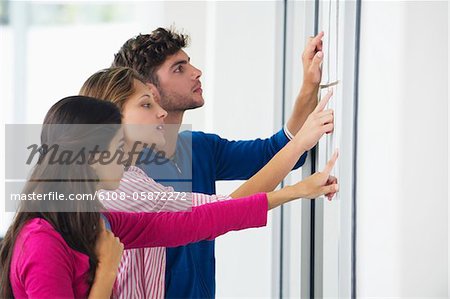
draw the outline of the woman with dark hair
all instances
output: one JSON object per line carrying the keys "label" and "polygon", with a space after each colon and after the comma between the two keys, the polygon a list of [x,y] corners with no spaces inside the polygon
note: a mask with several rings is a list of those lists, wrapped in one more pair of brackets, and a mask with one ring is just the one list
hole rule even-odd
{"label": "woman with dark hair", "polygon": [[[0,298],[57,296],[62,294],[76,296],[88,294],[85,285],[90,285],[90,297],[107,297],[115,280],[115,273],[122,254],[123,244],[110,232],[106,231],[99,212],[76,213],[88,208],[86,202],[75,201],[64,204],[67,209],[75,212],[64,213],[56,211],[59,207],[43,201],[29,201],[21,203],[18,211],[4,239],[0,253],[1,276],[0,291]],[[106,105],[102,102],[84,97],[68,97],[54,104],[45,117],[41,135],[41,154],[29,180],[23,190],[24,195],[36,192],[43,194],[58,190],[64,193],[94,193],[97,183],[88,179],[96,177],[94,169],[85,163],[78,165],[74,163],[68,167],[49,162],[50,154],[46,152],[46,145],[57,146],[75,151],[85,145],[94,143],[94,134],[81,135],[80,126],[70,124],[93,124],[104,125],[102,134],[95,134],[102,137],[95,142],[102,146],[101,150],[107,150],[121,123],[121,114],[114,105]],[[67,277],[61,276],[57,266],[69,267],[77,265],[72,273],[74,279],[85,280],[85,284],[71,286],[59,283]],[[97,200],[89,204],[91,209],[100,211],[102,208]],[[41,275],[40,270],[44,270],[48,275]],[[44,279],[54,280],[45,284]],[[69,181],[75,178],[82,181]],[[37,259],[32,264],[28,262]],[[61,252],[70,254],[57,254]]]}
{"label": "woman with dark hair", "polygon": [[[123,248],[127,249],[160,246],[178,246],[201,240],[212,239],[229,231],[264,226],[267,220],[267,210],[305,195],[305,185],[310,189],[308,195],[316,196],[324,193],[324,187],[336,157],[327,165],[325,172],[316,174],[316,179],[306,184],[302,182],[274,192],[258,194],[234,200],[214,203],[192,208],[191,212],[134,213],[118,212],[106,212],[98,200],[84,201],[70,201],[61,206],[57,204],[43,204],[39,201],[22,203],[4,239],[0,253],[1,280],[0,285],[0,298],[77,298],[82,297],[109,298],[117,272],[117,268]],[[120,157],[123,144],[123,133],[120,127],[121,114],[114,104],[82,96],[65,98],[54,105],[47,114],[41,134],[42,151],[39,160],[23,190],[24,194],[44,194],[58,190],[64,195],[77,194],[95,195],[97,190],[118,188],[124,170],[119,158],[106,164],[101,162],[102,153],[115,153],[112,157]],[[51,161],[55,154],[54,145],[58,145],[65,152],[70,151],[79,152],[94,145],[97,150],[88,152],[87,156],[80,155],[69,165],[53,165]],[[106,231],[101,215],[107,218],[112,232]],[[94,126],[83,127],[89,124]]]}

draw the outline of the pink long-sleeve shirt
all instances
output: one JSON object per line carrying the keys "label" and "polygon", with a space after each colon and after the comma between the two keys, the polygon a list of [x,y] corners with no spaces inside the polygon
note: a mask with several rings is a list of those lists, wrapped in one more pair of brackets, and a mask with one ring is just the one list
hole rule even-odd
{"label": "pink long-sleeve shirt", "polygon": [[[193,208],[191,212],[132,213],[120,212],[111,212],[105,214],[111,224],[111,228],[115,235],[120,238],[126,249],[161,246],[170,247],[179,246],[198,241],[213,239],[229,231],[262,226],[266,225],[268,204],[266,194],[262,193],[236,200],[218,202]],[[10,280],[15,298],[82,298],[88,296],[89,286],[86,281],[86,274],[89,269],[88,256],[70,248],[59,233],[46,220],[36,218],[29,221],[20,232],[15,244],[11,263]]]}

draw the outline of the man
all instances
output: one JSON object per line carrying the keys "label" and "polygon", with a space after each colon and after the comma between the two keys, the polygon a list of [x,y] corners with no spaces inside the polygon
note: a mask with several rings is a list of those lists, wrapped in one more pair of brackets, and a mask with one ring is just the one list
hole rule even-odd
{"label": "man", "polygon": [[[245,141],[229,141],[216,135],[199,132],[186,132],[178,133],[185,111],[203,106],[204,102],[200,80],[202,72],[190,63],[190,59],[183,49],[188,45],[188,37],[170,29],[158,28],[150,34],[140,35],[127,41],[115,56],[113,66],[127,66],[135,69],[150,83],[155,85],[160,95],[160,104],[169,113],[164,122],[176,125],[176,130],[166,130],[167,145],[162,149],[167,157],[171,157],[170,162],[155,169],[153,165],[141,166],[148,175],[157,173],[160,178],[170,178],[175,181],[172,185],[178,191],[188,191],[215,194],[215,180],[237,180],[248,179],[267,163],[300,129],[308,116],[317,104],[317,96],[321,74],[320,67],[322,60],[322,33],[310,39],[302,57],[304,69],[304,82],[295,103],[293,112],[284,128],[268,139]],[[215,293],[215,274],[214,241],[204,241],[186,246],[166,249],[165,296],[169,298],[212,298]],[[304,154],[295,167],[301,166],[305,159]]]}

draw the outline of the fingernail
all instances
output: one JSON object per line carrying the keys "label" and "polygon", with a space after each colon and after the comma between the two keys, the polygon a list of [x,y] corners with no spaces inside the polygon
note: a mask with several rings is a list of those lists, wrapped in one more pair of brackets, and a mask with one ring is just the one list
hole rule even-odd
{"label": "fingernail", "polygon": [[322,52],[318,52],[317,54],[318,58],[322,58],[323,54]]}

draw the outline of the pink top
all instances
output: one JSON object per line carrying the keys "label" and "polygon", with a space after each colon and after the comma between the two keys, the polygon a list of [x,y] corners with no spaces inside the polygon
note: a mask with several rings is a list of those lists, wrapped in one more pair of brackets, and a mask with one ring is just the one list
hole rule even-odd
{"label": "pink top", "polygon": [[[236,200],[218,202],[192,208],[191,212],[130,213],[122,212],[115,212],[105,213],[111,225],[112,230],[116,236],[120,238],[126,249],[159,246],[179,246],[194,242],[213,239],[229,231],[262,226],[266,225],[268,204],[266,194],[262,193]],[[62,298],[87,297],[89,288],[85,278],[89,265],[87,256],[70,248],[59,233],[46,220],[36,218],[29,221],[20,232],[15,244],[11,264],[10,280],[15,298]]]}

